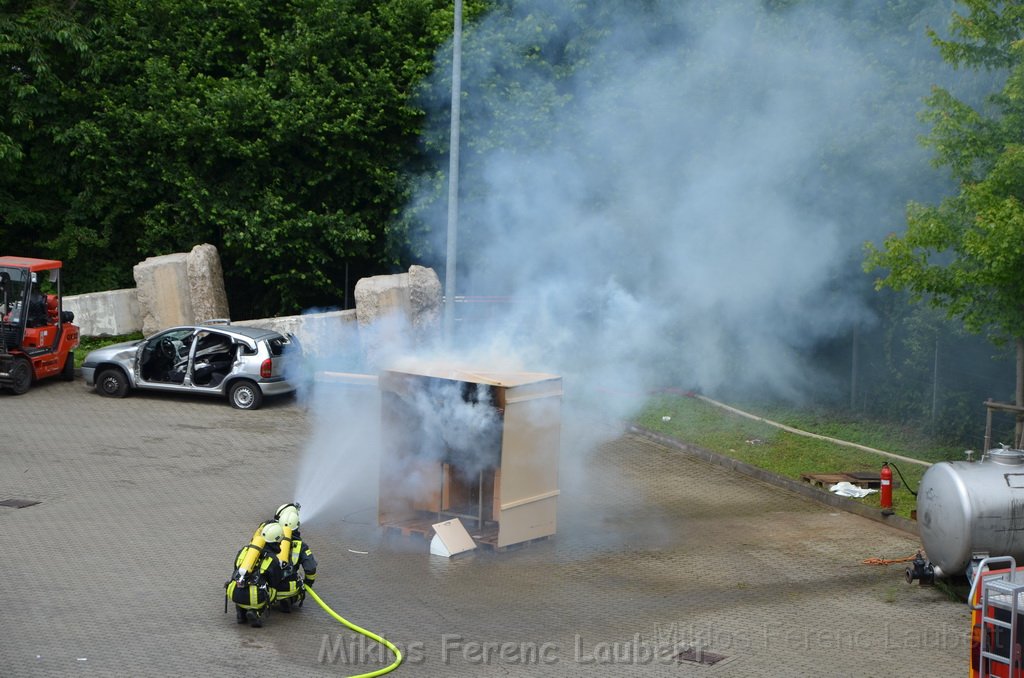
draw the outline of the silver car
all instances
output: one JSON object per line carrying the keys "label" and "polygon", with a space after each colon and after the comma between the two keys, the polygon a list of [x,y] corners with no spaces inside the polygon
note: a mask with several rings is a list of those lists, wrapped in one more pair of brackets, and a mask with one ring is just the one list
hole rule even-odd
{"label": "silver car", "polygon": [[257,409],[262,403],[263,397],[294,392],[302,356],[296,338],[270,330],[236,325],[205,324],[194,326],[180,326],[164,330],[146,339],[116,344],[92,351],[86,357],[82,366],[82,374],[87,386],[95,386],[97,393],[109,397],[124,397],[132,388],[223,396],[237,409]]}

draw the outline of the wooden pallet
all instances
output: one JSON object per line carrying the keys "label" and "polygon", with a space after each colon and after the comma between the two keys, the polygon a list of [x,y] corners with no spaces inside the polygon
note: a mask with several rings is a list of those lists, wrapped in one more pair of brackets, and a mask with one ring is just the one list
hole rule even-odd
{"label": "wooden pallet", "polygon": [[548,541],[553,536],[546,536],[498,547],[497,542],[497,533],[492,536],[488,535],[484,535],[475,540],[480,547],[495,552],[501,553],[513,550],[517,550]]}
{"label": "wooden pallet", "polygon": [[[818,473],[801,473],[801,480],[827,490],[831,486],[840,482],[848,482],[856,486],[867,489],[879,489],[881,483],[879,474],[875,472],[851,472],[847,473],[834,473],[830,474]],[[894,479],[891,484],[894,489],[900,486]]]}
{"label": "wooden pallet", "polygon": [[829,474],[805,473],[801,475],[801,480],[809,483],[817,487],[828,489],[831,485],[848,480],[846,476],[842,474]]}
{"label": "wooden pallet", "polygon": [[[381,526],[386,534],[402,535],[402,537],[419,536],[428,540],[432,538],[434,534],[433,525],[450,518],[443,516],[439,518],[435,513],[421,512],[417,517],[405,520],[382,524]],[[497,531],[497,526],[493,524],[486,524],[482,532],[473,528],[470,521],[462,521],[466,528],[474,538],[478,535],[484,538],[492,537],[496,539]]]}
{"label": "wooden pallet", "polygon": [[399,535],[403,537],[417,536],[429,540],[433,537],[434,531],[432,526],[437,520],[423,519],[418,518],[398,522],[385,524],[381,526],[384,530],[385,535]]}
{"label": "wooden pallet", "polygon": [[[432,514],[422,514],[415,518],[381,525],[385,535],[400,536],[404,538],[419,537],[429,542],[434,535],[433,525],[438,522],[437,516]],[[474,541],[481,548],[495,552],[504,552],[526,547],[532,544],[544,542],[552,537],[547,536],[499,547],[497,543],[498,539],[498,526],[493,523],[488,523],[481,529],[477,530],[468,525],[466,527]]]}

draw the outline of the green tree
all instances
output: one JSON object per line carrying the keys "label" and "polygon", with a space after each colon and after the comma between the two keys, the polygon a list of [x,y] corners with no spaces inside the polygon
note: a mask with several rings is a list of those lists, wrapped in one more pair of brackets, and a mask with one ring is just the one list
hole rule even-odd
{"label": "green tree", "polygon": [[87,24],[89,14],[72,2],[48,0],[6,0],[0,3],[0,174],[0,239],[5,254],[52,256],[57,253],[51,246],[74,189],[71,177],[71,160],[60,142],[61,133],[75,122],[76,77],[89,59],[91,33]]}
{"label": "green tree", "polygon": [[[934,31],[930,34],[945,60],[957,68],[964,67],[999,75],[1003,85],[980,105],[972,105],[942,87],[933,89],[924,117],[933,127],[924,142],[935,151],[935,164],[949,169],[960,190],[937,205],[912,203],[908,206],[906,232],[887,236],[880,247],[868,243],[865,270],[886,269],[875,285],[909,291],[915,300],[925,300],[961,320],[969,331],[986,333],[995,343],[1010,341],[1016,343],[1016,405],[1024,405],[1024,244],[1024,38],[1024,7],[1016,3],[979,0],[959,0],[965,11],[953,13],[951,38],[945,40]],[[1022,428],[1018,420],[1018,440]]]}
{"label": "green tree", "polygon": [[305,307],[341,302],[346,262],[386,266],[397,262],[386,236],[386,227],[406,196],[400,168],[415,152],[421,114],[408,100],[413,86],[432,66],[433,52],[450,24],[450,7],[441,0],[298,0],[273,4],[228,0],[184,4],[173,0],[106,0],[96,29],[95,54],[82,86],[91,111],[62,137],[75,159],[81,189],[70,206],[60,238],[66,248],[87,243],[92,258],[101,259],[116,243],[128,243],[138,257],[184,250],[204,241],[219,247],[234,311],[242,317],[293,312]]}
{"label": "green tree", "polygon": [[402,265],[404,231],[395,216],[408,197],[406,166],[416,163],[423,113],[410,97],[416,85],[433,67],[435,50],[452,34],[451,0],[295,0],[271,4],[229,0],[188,3],[163,0],[0,0],[0,230],[7,252],[64,258],[74,291],[90,291],[131,284],[131,266],[146,256],[186,250],[203,241],[219,247],[233,310],[240,317],[294,312],[305,307],[341,303],[350,264],[357,275]]}

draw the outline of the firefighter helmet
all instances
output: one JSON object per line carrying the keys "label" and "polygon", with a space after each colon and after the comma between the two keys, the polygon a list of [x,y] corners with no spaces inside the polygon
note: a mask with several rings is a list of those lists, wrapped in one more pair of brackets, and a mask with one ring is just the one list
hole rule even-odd
{"label": "firefighter helmet", "polygon": [[282,541],[284,534],[283,529],[281,524],[277,522],[268,522],[262,527],[261,534],[266,543],[278,543]]}
{"label": "firefighter helmet", "polygon": [[279,521],[284,526],[293,530],[298,529],[300,523],[299,516],[299,504],[285,504],[279,507],[275,515],[275,519]]}

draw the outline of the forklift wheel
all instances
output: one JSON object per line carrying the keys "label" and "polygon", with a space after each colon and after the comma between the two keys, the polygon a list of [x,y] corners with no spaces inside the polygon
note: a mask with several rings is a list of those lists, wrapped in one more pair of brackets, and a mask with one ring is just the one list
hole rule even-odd
{"label": "forklift wheel", "polygon": [[61,379],[65,381],[74,381],[74,351],[69,352],[61,373]]}
{"label": "forklift wheel", "polygon": [[32,382],[32,369],[28,358],[20,357],[15,359],[11,372],[11,382],[10,389],[14,394],[19,395],[23,394],[29,390]]}

